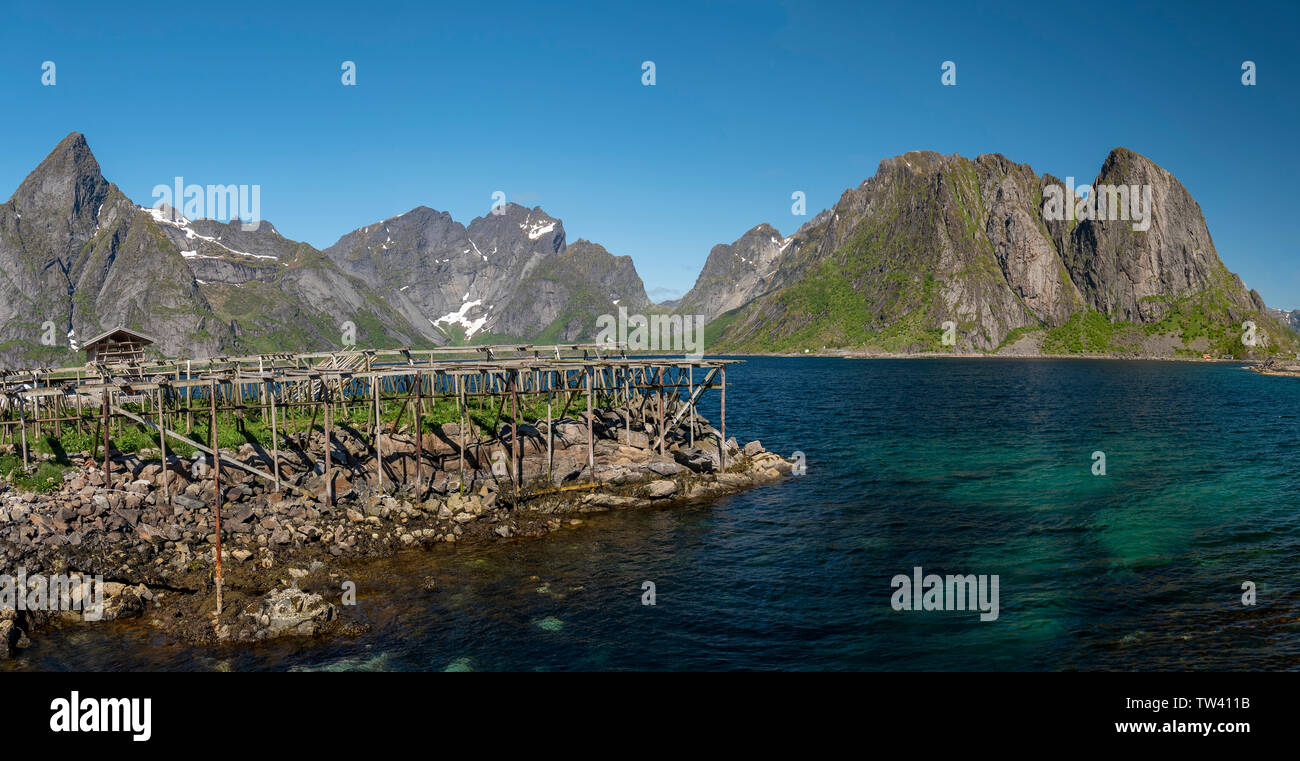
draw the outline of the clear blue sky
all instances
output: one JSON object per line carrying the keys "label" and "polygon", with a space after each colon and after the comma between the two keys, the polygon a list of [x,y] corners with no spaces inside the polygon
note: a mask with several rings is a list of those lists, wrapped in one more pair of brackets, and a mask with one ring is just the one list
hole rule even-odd
{"label": "clear blue sky", "polygon": [[[1091,181],[1112,146],[1132,147],[1173,172],[1200,201],[1222,259],[1273,306],[1300,309],[1300,276],[1292,188],[1300,163],[1295,145],[1298,102],[1294,55],[1298,16],[1295,3],[902,3],[517,3],[493,1],[444,6],[431,3],[204,4],[8,3],[0,29],[0,196],[5,197],[66,132],[83,131],[109,179],[146,206],[153,187],[178,175],[198,184],[260,184],[263,215],[288,236],[325,248],[345,232],[423,204],[466,222],[488,210],[494,190],[562,218],[571,241],[583,236],[632,257],[655,299],[689,289],[710,247],[765,221],[788,233],[874,172],[881,158],[917,148],[972,156],[998,151],[1039,171]],[[940,64],[957,62],[958,86],[940,86]],[[1243,60],[1257,62],[1258,86],[1240,85]],[[342,61],[357,62],[357,87],[341,86]],[[790,195],[805,191],[809,217],[792,216]],[[641,86],[643,60],[657,63],[657,86]],[[41,87],[41,63],[57,64],[57,85]]]}

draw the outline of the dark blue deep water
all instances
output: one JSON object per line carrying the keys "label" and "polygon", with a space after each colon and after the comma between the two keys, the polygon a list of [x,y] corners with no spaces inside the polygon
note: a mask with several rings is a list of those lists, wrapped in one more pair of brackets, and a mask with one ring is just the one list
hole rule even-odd
{"label": "dark blue deep water", "polygon": [[[166,644],[139,622],[73,629],[42,635],[15,665],[35,669],[391,669],[395,670],[738,669],[1001,670],[1297,669],[1300,661],[1300,379],[1265,377],[1228,364],[1088,360],[752,358],[728,371],[728,433],[784,454],[805,452],[808,474],[706,505],[599,515],[547,538],[482,547],[448,547],[387,560],[361,592],[360,611],[374,628],[359,638],[212,650]],[[927,572],[1000,575],[1000,617],[983,623],[974,612],[892,610],[890,579],[916,566]],[[642,606],[642,582],[656,584],[657,606]],[[1258,605],[1242,606],[1244,581],[1257,587]],[[1093,451],[1105,452],[1107,475],[1093,476]],[[419,580],[432,574],[441,585],[424,592]],[[716,395],[704,411],[716,423]]]}

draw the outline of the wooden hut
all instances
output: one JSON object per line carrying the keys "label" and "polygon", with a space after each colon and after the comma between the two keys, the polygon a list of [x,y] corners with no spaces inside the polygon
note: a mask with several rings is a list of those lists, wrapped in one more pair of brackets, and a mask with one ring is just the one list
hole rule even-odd
{"label": "wooden hut", "polygon": [[155,343],[155,339],[139,332],[117,327],[91,339],[83,346],[87,364],[118,362],[138,362],[144,360],[144,348]]}

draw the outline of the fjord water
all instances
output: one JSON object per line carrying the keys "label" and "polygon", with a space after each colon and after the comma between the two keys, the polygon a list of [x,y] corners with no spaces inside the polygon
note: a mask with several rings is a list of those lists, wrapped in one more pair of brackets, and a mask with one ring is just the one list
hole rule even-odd
{"label": "fjord water", "polygon": [[[1101,669],[1295,669],[1300,658],[1300,380],[1261,376],[1229,364],[1100,360],[751,358],[728,370],[728,432],[782,454],[805,453],[808,474],[708,504],[603,514],[543,539],[413,552],[370,566],[361,581],[359,611],[372,629],[359,637],[212,649],[166,644],[138,621],[72,629],[41,636],[15,665],[24,669],[315,669],[478,670],[650,669],[1082,670]],[[919,565],[927,573],[1000,575],[1000,616],[982,623],[976,612],[892,610],[890,579]],[[1241,604],[1245,581],[1257,585],[1258,605]],[[1093,475],[1093,452],[1105,452],[1107,475]],[[642,605],[645,581],[655,583],[657,605]],[[716,423],[717,395],[704,404],[704,414]]]}

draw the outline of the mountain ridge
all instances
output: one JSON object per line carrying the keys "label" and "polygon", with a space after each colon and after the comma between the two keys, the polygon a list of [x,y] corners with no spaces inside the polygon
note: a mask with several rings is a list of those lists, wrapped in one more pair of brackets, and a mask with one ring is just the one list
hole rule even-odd
{"label": "mountain ridge", "polygon": [[[993,152],[968,158],[920,150],[882,159],[875,173],[787,236],[765,221],[710,249],[692,288],[673,304],[653,305],[631,258],[581,238],[569,244],[562,220],[537,207],[503,204],[465,224],[424,205],[350,231],[324,250],[285,237],[268,220],[247,231],[236,220],[186,219],[173,209],[139,207],[106,178],[83,136],[73,131],[56,145],[0,207],[0,366],[75,361],[75,340],[120,325],[157,336],[161,353],[188,356],[338,349],[349,324],[359,345],[374,348],[516,341],[563,342],[595,340],[597,317],[624,310],[706,315],[710,351],[765,352],[835,349],[873,352],[1096,353],[1126,356],[1216,355],[1250,356],[1300,349],[1293,316],[1268,309],[1220,260],[1198,203],[1170,172],[1122,146],[1107,153],[1087,202],[1055,178]],[[1142,221],[1088,219],[1087,203],[1102,214],[1121,209],[1143,215]],[[1047,214],[1055,197],[1084,216]],[[1241,342],[1249,324],[1256,344]],[[59,340],[45,343],[52,322]]]}
{"label": "mountain ridge", "polygon": [[[619,300],[640,305],[649,303],[630,257],[617,257],[587,242],[565,260],[570,268],[562,288],[534,294],[521,291],[520,284],[540,282],[533,273],[555,271],[546,264],[567,252],[562,222],[541,210],[508,204],[463,226],[446,213],[422,206],[349,232],[324,251],[285,237],[266,219],[254,230],[244,230],[237,220],[187,219],[174,209],[137,206],[104,176],[84,136],[74,131],[58,143],[0,207],[0,367],[75,363],[76,340],[121,325],[159,338],[158,353],[181,356],[341,349],[350,328],[358,345],[375,348],[476,342],[500,336],[515,340],[544,332],[564,314],[573,326],[561,331],[569,341]],[[508,301],[513,311],[504,317],[495,309]],[[58,326],[52,343],[48,325]]]}
{"label": "mountain ridge", "polygon": [[[1044,195],[1063,189],[1059,180],[995,153],[972,158],[918,150],[882,160],[877,172],[789,238],[788,252],[777,258],[768,288],[743,305],[718,315],[710,329],[709,344],[713,351],[759,352],[837,349],[873,352],[999,352],[1011,346],[1025,353],[1095,353],[1125,356],[1224,355],[1249,356],[1297,349],[1300,337],[1270,316],[1258,294],[1249,290],[1220,261],[1199,206],[1173,175],[1139,154],[1123,147],[1110,151],[1093,185],[1097,188],[1137,187],[1137,199],[1151,195],[1149,230],[1134,232],[1135,220],[1054,219],[1045,214]],[[1072,205],[1086,202],[1072,194],[1065,200]],[[1106,202],[1092,200],[1106,213]]]}

